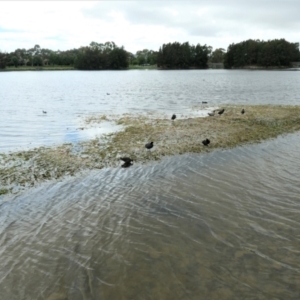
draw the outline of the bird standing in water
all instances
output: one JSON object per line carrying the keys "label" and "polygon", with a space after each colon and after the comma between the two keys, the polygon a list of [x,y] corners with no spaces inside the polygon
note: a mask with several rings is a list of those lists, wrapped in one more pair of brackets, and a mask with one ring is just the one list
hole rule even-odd
{"label": "bird standing in water", "polygon": [[153,142],[152,142],[145,144],[145,149],[146,147],[149,151],[152,147],[153,149]]}
{"label": "bird standing in water", "polygon": [[202,141],[202,143],[204,146],[208,146],[208,145],[210,142],[210,140],[206,138],[206,139]]}
{"label": "bird standing in water", "polygon": [[176,119],[176,115],[174,113],[171,118],[171,120],[175,120]]}
{"label": "bird standing in water", "polygon": [[242,108],[241,114],[244,114],[245,112],[244,108],[243,110]]}

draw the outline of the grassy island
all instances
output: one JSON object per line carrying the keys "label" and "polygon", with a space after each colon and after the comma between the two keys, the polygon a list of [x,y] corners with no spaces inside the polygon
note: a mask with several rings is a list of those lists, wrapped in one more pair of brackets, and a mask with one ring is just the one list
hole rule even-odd
{"label": "grassy island", "polygon": [[[111,120],[123,125],[123,130],[74,145],[70,144],[64,144],[58,147],[43,147],[31,150],[5,154],[0,154],[0,195],[12,192],[16,193],[25,188],[34,186],[38,183],[46,180],[57,179],[64,176],[71,176],[81,171],[95,169],[100,169],[104,167],[120,167],[120,157],[129,156],[134,160],[134,164],[142,164],[150,161],[159,160],[165,156],[187,153],[194,153],[209,152],[215,149],[226,149],[249,143],[256,143],[282,134],[294,132],[300,130],[300,106],[274,106],[270,105],[246,106],[232,106],[225,106],[225,112],[221,116],[216,113],[213,117],[181,118],[171,121],[169,115],[165,118],[158,118],[154,115],[132,115],[128,114],[120,116],[95,116],[84,119],[86,126],[96,125],[101,127],[101,122]],[[150,141],[154,141],[154,147],[149,151],[143,146]],[[211,142],[208,146],[204,146],[201,141],[209,137]],[[246,114],[240,114],[243,107]]]}

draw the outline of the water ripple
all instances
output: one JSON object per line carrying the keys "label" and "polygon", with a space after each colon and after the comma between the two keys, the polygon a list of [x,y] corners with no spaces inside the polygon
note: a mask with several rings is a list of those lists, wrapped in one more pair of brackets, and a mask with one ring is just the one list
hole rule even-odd
{"label": "water ripple", "polygon": [[[299,259],[300,166],[299,162],[300,134],[296,133],[284,136],[256,145],[245,146],[225,151],[220,150],[207,154],[189,154],[166,158],[162,161],[141,165],[137,162],[129,168],[105,169],[85,173],[59,181],[47,183],[16,196],[8,195],[0,197],[0,281],[1,299],[179,299],[199,299],[199,294],[204,299],[299,299],[300,264]],[[97,85],[100,102],[105,103],[107,90],[111,93],[110,100],[117,105],[123,96],[120,84],[117,96],[113,95],[111,85],[105,89]],[[153,94],[158,100],[170,95],[170,103],[176,100],[176,93],[169,82],[170,91],[162,95],[154,89]],[[238,84],[230,74],[226,80],[232,93],[239,96],[235,89]],[[126,86],[127,95],[141,95],[143,89],[135,90]],[[163,85],[167,73],[157,73],[157,78],[151,78]],[[201,72],[192,72],[195,82],[202,76]],[[189,93],[190,105],[199,102]],[[259,99],[261,95],[259,91],[253,91],[254,99]],[[54,99],[59,102],[66,97],[55,94]],[[212,94],[213,101],[219,101],[220,95]],[[223,87],[214,82],[214,88],[219,90]],[[4,130],[4,135],[9,132],[10,123]],[[173,76],[180,79],[182,75],[175,72]],[[224,72],[210,74],[223,77]],[[242,80],[250,79],[240,72]],[[91,98],[86,101],[96,103],[97,99]],[[187,104],[174,104],[178,109]],[[76,113],[89,113],[80,109]],[[182,103],[187,98],[182,93]],[[25,131],[30,135],[30,125]],[[204,90],[203,99],[208,96]],[[78,84],[76,74],[73,79]],[[137,73],[132,72],[138,81]]]}

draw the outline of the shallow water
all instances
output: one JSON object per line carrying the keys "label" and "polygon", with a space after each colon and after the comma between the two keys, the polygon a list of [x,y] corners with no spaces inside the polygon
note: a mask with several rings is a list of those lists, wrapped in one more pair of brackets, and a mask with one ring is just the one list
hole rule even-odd
{"label": "shallow water", "polygon": [[[71,71],[52,71],[0,72],[0,103],[1,107],[0,116],[0,153],[31,148],[39,146],[75,142],[98,135],[116,130],[115,126],[107,124],[88,130],[79,130],[82,126],[82,121],[85,116],[131,113],[165,113],[170,116],[175,113],[179,116],[193,116],[193,106],[204,107],[213,107],[228,103],[233,104],[287,104],[298,105],[300,101],[299,87],[300,81],[300,72],[292,71],[237,71],[219,70],[159,71],[155,70],[147,71],[101,71],[97,72]],[[202,101],[207,101],[208,105],[202,105]]]}
{"label": "shallow water", "polygon": [[[42,299],[53,300],[72,299],[173,299],[300,299],[299,221],[300,207],[300,165],[299,161],[300,133],[294,133],[256,145],[249,145],[226,151],[219,150],[206,154],[189,154],[172,157],[145,165],[135,164],[129,168],[102,169],[47,183],[18,195],[0,195],[0,299]],[[84,116],[104,114],[143,113],[193,115],[192,106],[201,106],[201,101],[208,101],[208,106],[220,106],[224,104],[300,104],[299,87],[299,72],[277,71],[242,71],[208,70],[204,71],[54,72],[1,72],[0,152],[66,142],[74,142],[118,128],[104,122],[99,129],[77,130]]]}
{"label": "shallow water", "polygon": [[300,168],[299,158],[300,133],[285,136],[259,144],[201,155],[189,154],[169,158],[146,165],[135,164],[130,168],[105,169],[85,174],[59,182],[45,184],[22,195],[3,197],[0,208],[0,266],[0,283],[1,299],[199,299],[300,299],[300,262],[299,258]]}

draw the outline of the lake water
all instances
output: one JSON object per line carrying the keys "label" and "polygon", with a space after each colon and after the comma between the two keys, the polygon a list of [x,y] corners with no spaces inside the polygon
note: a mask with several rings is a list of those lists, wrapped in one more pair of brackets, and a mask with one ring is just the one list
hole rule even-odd
{"label": "lake water", "polygon": [[[90,172],[60,181],[47,183],[18,195],[0,196],[0,299],[41,299],[54,300],[73,299],[254,299],[300,299],[300,182],[300,132],[279,137],[257,145],[249,145],[225,151],[218,150],[208,154],[186,154],[143,165],[135,164],[128,169],[110,168]],[[288,71],[256,71],[197,70],[193,71],[55,72],[0,72],[0,115],[0,152],[70,141],[74,142],[89,137],[77,130],[82,117],[97,114],[148,113],[190,115],[192,106],[199,106],[203,100],[213,107],[225,104],[283,104],[300,105],[299,83],[300,73]],[[91,136],[114,129],[110,125],[96,132],[90,132]]]}
{"label": "lake water", "polygon": [[118,129],[112,124],[102,124],[102,127],[88,130],[77,130],[82,126],[82,117],[93,115],[155,112],[188,116],[192,114],[191,107],[200,105],[203,101],[207,101],[209,106],[216,106],[228,103],[249,104],[289,104],[296,105],[300,103],[300,73],[295,71],[228,71],[224,70],[166,71],[149,71],[86,71],[53,71],[11,72],[0,72],[0,103],[1,107],[0,116],[0,153],[11,150],[32,148],[38,146],[73,142]]}

